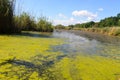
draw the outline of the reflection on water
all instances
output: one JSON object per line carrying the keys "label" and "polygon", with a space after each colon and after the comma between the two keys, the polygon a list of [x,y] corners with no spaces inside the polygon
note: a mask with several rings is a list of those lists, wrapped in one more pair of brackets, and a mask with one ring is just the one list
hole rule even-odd
{"label": "reflection on water", "polygon": [[[109,37],[109,42],[108,40],[105,42],[104,43],[102,39],[102,41],[92,38],[94,39],[90,39],[90,37],[83,37],[83,34],[81,37],[80,34],[78,35],[75,34],[75,32],[73,33],[65,31],[55,31],[53,34],[54,37],[61,38],[65,39],[66,43],[62,45],[56,46],[53,47],[53,50],[56,51],[60,51],[64,53],[64,54],[68,54],[73,53],[71,54],[77,53],[81,53],[88,54],[92,55],[92,54],[96,55],[100,55],[105,56],[109,54],[110,56],[110,54],[114,54],[117,55],[118,57],[117,53],[118,55],[120,52],[120,46],[119,41],[117,42],[112,42],[111,40],[111,43],[109,43],[111,39]],[[106,37],[103,36],[98,36],[104,38]],[[92,36],[94,36],[93,34]],[[107,42],[108,41],[108,44]]]}
{"label": "reflection on water", "polygon": [[21,35],[19,33],[19,36],[26,36],[30,37],[39,38],[51,38],[51,34],[53,33],[43,32],[44,33],[40,32],[34,32],[30,31],[32,32],[28,31],[22,31]]}

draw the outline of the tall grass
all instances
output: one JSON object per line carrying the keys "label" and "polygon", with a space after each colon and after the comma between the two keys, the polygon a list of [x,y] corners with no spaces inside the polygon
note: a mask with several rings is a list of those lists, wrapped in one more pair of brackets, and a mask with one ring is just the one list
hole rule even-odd
{"label": "tall grass", "polygon": [[5,33],[9,34],[12,33],[21,32],[21,30],[30,31],[37,31],[48,32],[52,32],[53,30],[52,23],[47,20],[49,19],[45,18],[40,18],[38,22],[38,23],[33,19],[35,18],[30,16],[32,15],[29,15],[29,14],[25,12],[23,13],[19,16],[14,15],[15,4],[15,0],[0,0],[0,34],[7,34]]}
{"label": "tall grass", "polygon": [[119,36],[120,36],[120,27],[105,27],[103,28],[82,28],[76,29],[75,27],[75,30],[87,31],[100,33],[108,35]]}
{"label": "tall grass", "polygon": [[28,13],[24,12],[19,16],[15,16],[14,19],[15,22],[14,23],[18,28],[19,26],[19,30],[28,31],[33,31],[46,32],[53,32],[53,30],[52,23],[45,17],[40,17],[38,21],[35,21],[34,17],[33,17]]}

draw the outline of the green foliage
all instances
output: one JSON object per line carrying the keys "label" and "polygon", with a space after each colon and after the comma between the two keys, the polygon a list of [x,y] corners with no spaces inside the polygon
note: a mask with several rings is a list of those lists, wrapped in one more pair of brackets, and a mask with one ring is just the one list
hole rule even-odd
{"label": "green foliage", "polygon": [[19,29],[26,31],[34,31],[47,32],[52,32],[53,30],[52,23],[51,22],[47,20],[48,19],[44,17],[40,17],[37,23],[34,18],[35,17],[31,17],[28,13],[23,12],[25,13],[23,13],[19,16],[15,16],[14,21],[15,19],[15,24],[18,28],[19,26]]}
{"label": "green foliage", "polygon": [[68,25],[69,29],[73,29],[74,25]]}
{"label": "green foliage", "polygon": [[0,0],[0,33],[12,33],[16,31],[16,29],[13,22],[14,6],[14,2],[16,1],[12,0]]}
{"label": "green foliage", "polygon": [[34,28],[36,27],[36,24],[34,18],[32,17],[27,13],[23,12],[20,16],[15,16],[14,19],[15,23],[14,24],[18,27],[20,27],[18,28],[25,31],[29,31],[28,30],[30,31],[35,29]]}
{"label": "green foliage", "polygon": [[118,21],[118,26],[120,26],[120,18]]}
{"label": "green foliage", "polygon": [[117,13],[118,22],[118,26],[120,26],[120,12],[118,15]]}
{"label": "green foliage", "polygon": [[[120,13],[118,14],[117,15],[117,16],[105,18],[105,19],[100,20],[100,22],[96,22],[92,21],[84,23],[72,25],[73,30],[74,29],[83,28],[90,28],[94,27],[98,28],[96,27],[100,28],[107,27],[120,26]],[[71,29],[71,26],[67,26],[70,27]]]}
{"label": "green foliage", "polygon": [[85,26],[83,27],[88,28],[93,27],[95,23],[94,21],[89,21],[91,22],[88,22],[84,24]]}
{"label": "green foliage", "polygon": [[53,30],[52,23],[50,22],[46,19],[41,17],[42,18],[40,18],[38,23],[33,19],[35,18],[30,16],[32,15],[27,14],[29,13],[24,12],[19,16],[15,16],[14,13],[14,9],[15,1],[13,0],[0,0],[0,33],[8,33],[21,32],[21,30],[28,31],[39,31],[48,32],[52,32]]}
{"label": "green foliage", "polygon": [[99,26],[97,27],[109,27],[118,26],[118,23],[116,23],[120,20],[116,17],[110,17],[106,18],[102,20],[99,22]]}
{"label": "green foliage", "polygon": [[[90,22],[80,24],[76,24],[72,27],[75,28],[73,27],[78,28],[90,28],[94,26],[95,24],[95,22],[94,21],[90,21]],[[69,27],[69,26],[68,25],[68,27]]]}
{"label": "green foliage", "polygon": [[52,32],[53,30],[52,23],[47,20],[48,19],[44,17],[40,17],[37,23],[34,18],[35,17],[31,17],[28,13],[23,12],[20,16],[15,16],[14,20],[15,18],[15,25],[19,27],[19,29],[26,31],[34,31],[47,32]]}
{"label": "green foliage", "polygon": [[55,26],[54,25],[55,29],[65,29],[65,26],[60,24],[59,24]]}
{"label": "green foliage", "polygon": [[117,19],[118,17],[120,20],[120,13],[118,13],[117,15]]}
{"label": "green foliage", "polygon": [[53,30],[52,23],[48,21],[46,17],[40,17],[38,21],[36,30],[38,31],[47,32],[53,32]]}

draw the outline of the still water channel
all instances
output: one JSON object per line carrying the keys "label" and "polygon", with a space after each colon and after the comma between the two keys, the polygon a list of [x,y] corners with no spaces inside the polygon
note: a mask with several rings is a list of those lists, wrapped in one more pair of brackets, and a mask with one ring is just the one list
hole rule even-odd
{"label": "still water channel", "polygon": [[[54,37],[65,39],[65,41],[66,43],[61,45],[55,46],[53,48],[54,51],[59,51],[64,52],[62,53],[69,55],[67,54],[71,55],[69,54],[75,55],[77,53],[82,53],[86,55],[97,55],[107,57],[112,57],[118,59],[120,56],[120,38],[116,37],[103,35],[94,33],[87,32],[73,31],[54,31],[53,36]],[[113,55],[115,56],[112,56]]]}

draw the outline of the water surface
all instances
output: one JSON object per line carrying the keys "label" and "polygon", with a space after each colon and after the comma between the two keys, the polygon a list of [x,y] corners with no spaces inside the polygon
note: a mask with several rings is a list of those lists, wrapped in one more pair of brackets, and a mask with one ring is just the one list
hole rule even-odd
{"label": "water surface", "polygon": [[65,39],[65,41],[66,43],[61,45],[55,46],[53,48],[54,51],[60,51],[64,53],[64,54],[68,54],[68,55],[72,54],[72,55],[77,53],[81,53],[87,55],[93,55],[106,56],[104,57],[108,56],[111,57],[109,56],[114,55],[114,57],[120,57],[120,38],[116,37],[102,35],[98,34],[93,34],[92,32],[92,36],[90,33],[88,33],[77,31],[56,31],[53,33],[53,37]]}

